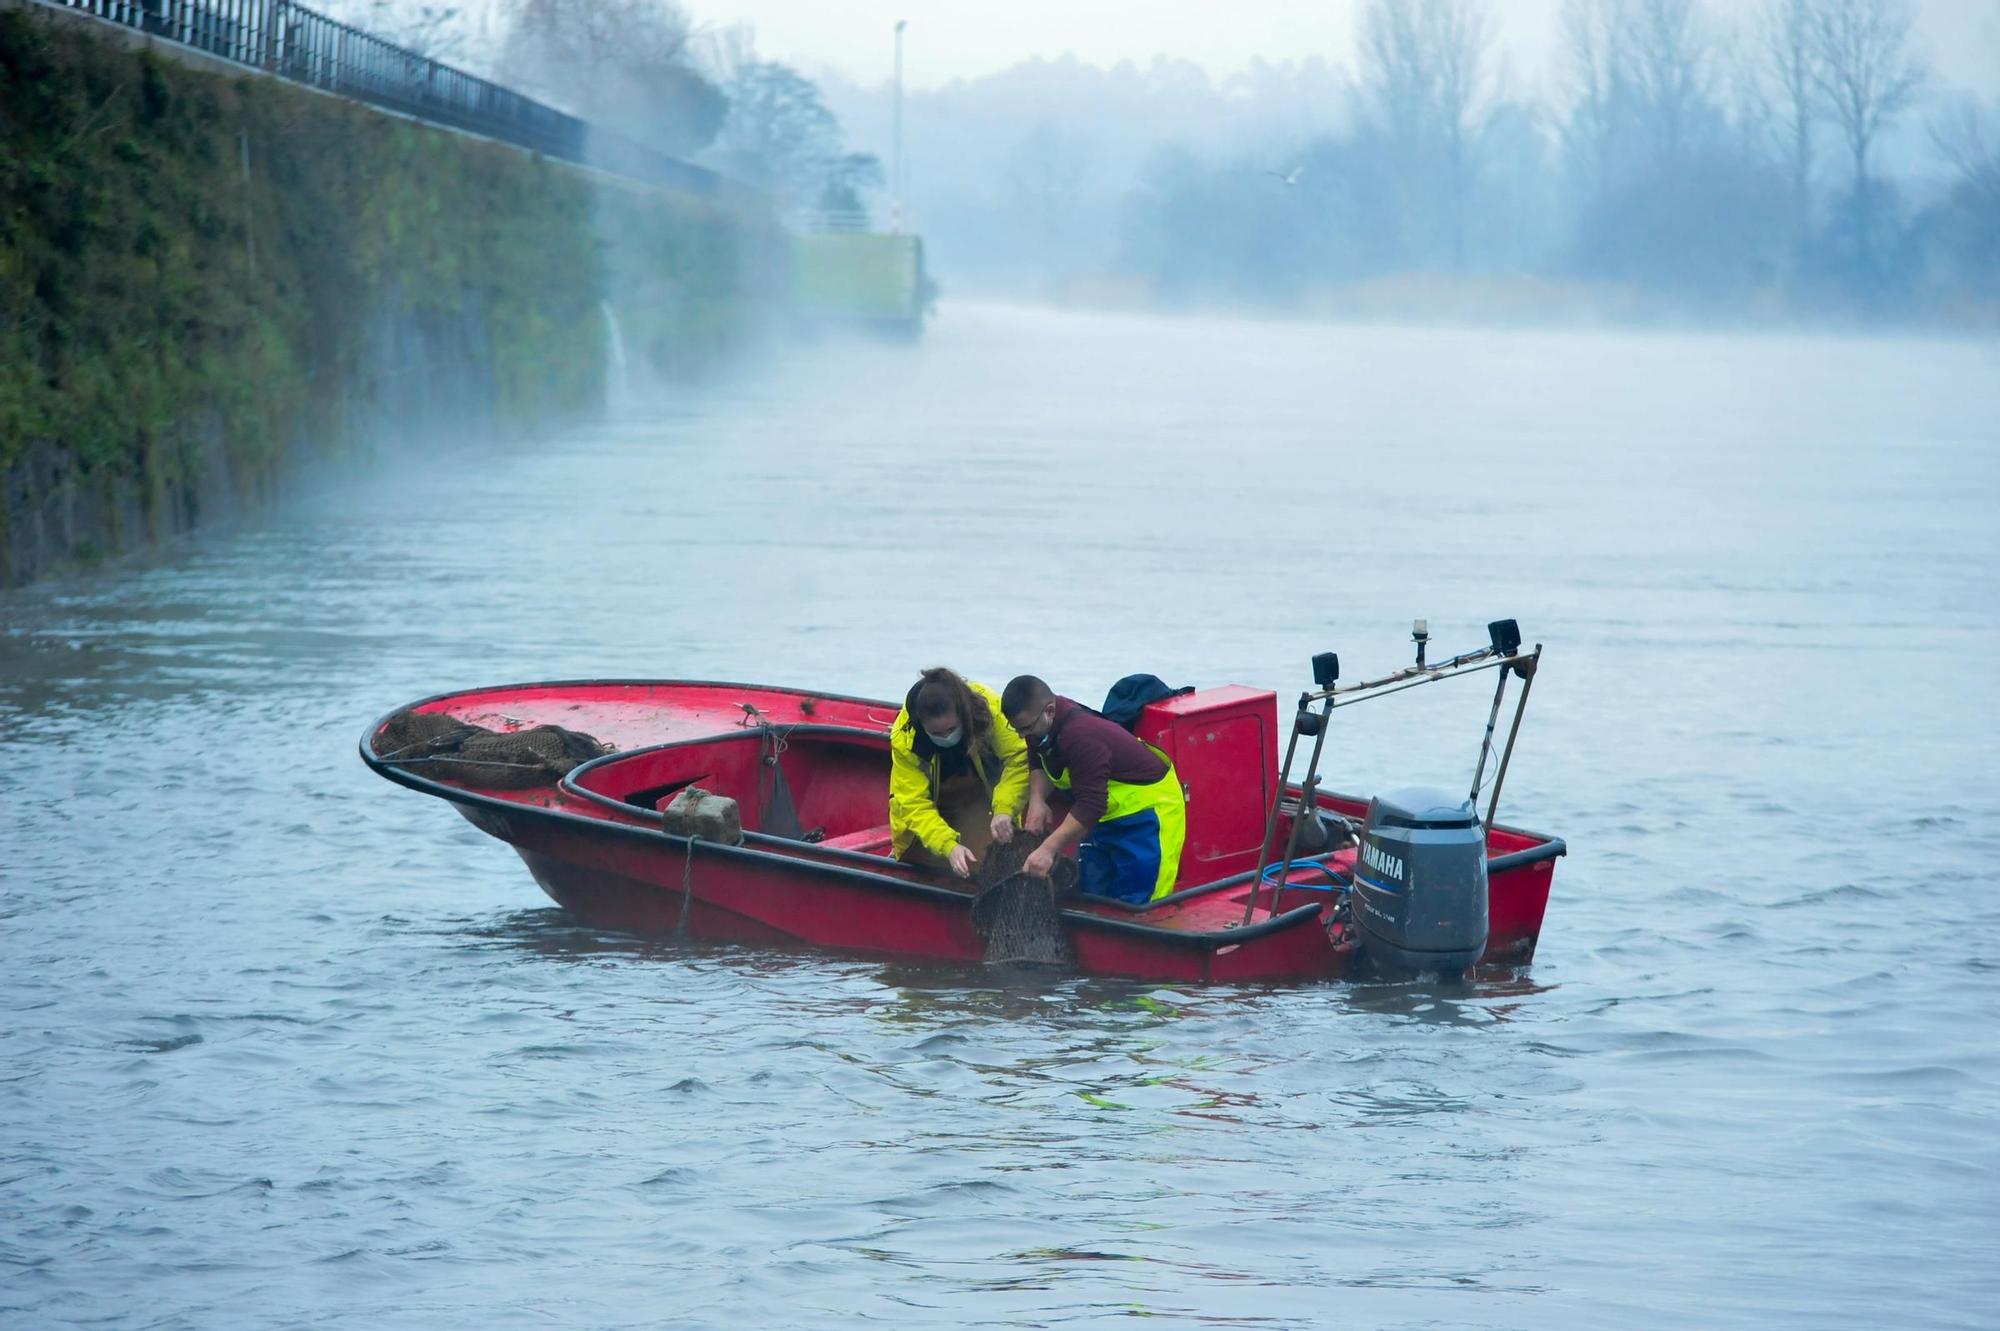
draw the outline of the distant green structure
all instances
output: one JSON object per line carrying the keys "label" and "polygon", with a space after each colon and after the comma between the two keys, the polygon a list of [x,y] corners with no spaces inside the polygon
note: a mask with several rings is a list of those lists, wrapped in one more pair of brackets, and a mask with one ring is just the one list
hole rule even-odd
{"label": "distant green structure", "polygon": [[930,284],[924,271],[922,241],[916,235],[855,232],[804,233],[795,238],[796,308],[808,323],[866,328],[912,338],[920,334],[930,300]]}

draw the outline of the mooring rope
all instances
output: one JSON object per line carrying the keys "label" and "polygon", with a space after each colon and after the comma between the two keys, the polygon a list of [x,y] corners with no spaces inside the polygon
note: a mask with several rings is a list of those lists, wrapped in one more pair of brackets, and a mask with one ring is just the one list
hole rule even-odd
{"label": "mooring rope", "polygon": [[699,839],[698,835],[690,834],[687,839],[687,844],[683,878],[683,899],[675,934],[676,940],[684,940],[691,901],[691,887],[693,854],[695,842]]}

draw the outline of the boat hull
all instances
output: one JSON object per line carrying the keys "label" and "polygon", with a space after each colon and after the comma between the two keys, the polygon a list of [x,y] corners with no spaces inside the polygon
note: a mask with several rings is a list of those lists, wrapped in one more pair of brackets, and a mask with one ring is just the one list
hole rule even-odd
{"label": "boat hull", "polygon": [[[985,944],[972,925],[969,893],[946,886],[876,876],[861,870],[752,849],[687,842],[609,823],[563,828],[552,819],[460,805],[459,809],[475,827],[511,845],[549,898],[582,923],[607,930],[756,945],[797,945],[957,964],[980,964]],[[1328,930],[1319,903],[1306,903],[1219,939],[1076,910],[1063,913],[1079,969],[1088,974],[1189,982],[1294,980],[1343,977],[1353,950],[1336,928]]]}

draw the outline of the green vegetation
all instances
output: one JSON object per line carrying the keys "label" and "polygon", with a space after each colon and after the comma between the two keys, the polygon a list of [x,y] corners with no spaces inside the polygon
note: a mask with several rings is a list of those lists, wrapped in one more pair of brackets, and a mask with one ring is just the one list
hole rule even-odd
{"label": "green vegetation", "polygon": [[219,453],[238,487],[254,490],[298,443],[336,444],[388,375],[451,376],[490,395],[495,419],[518,429],[596,405],[604,383],[604,292],[642,293],[652,312],[635,353],[671,374],[694,372],[743,338],[770,286],[754,276],[783,261],[776,227],[725,205],[600,184],[592,174],[264,79],[204,73],[133,49],[75,23],[15,10],[0,12],[0,477],[38,440],[58,445],[82,482],[134,482],[158,535],[163,501]]}
{"label": "green vegetation", "polygon": [[784,308],[791,301],[789,235],[772,217],[751,218],[726,204],[664,195],[656,191],[607,183],[598,190],[598,231],[609,240],[603,254],[606,284],[624,329],[630,355],[636,363],[663,377],[685,380],[700,375],[753,338],[773,310]]}

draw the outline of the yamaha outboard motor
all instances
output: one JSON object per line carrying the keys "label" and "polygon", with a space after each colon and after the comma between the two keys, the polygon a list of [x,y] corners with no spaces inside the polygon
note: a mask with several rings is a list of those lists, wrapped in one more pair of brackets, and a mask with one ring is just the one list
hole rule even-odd
{"label": "yamaha outboard motor", "polygon": [[1363,954],[1377,972],[1458,975],[1475,963],[1485,950],[1489,926],[1486,839],[1471,800],[1430,788],[1409,788],[1381,795],[1371,801],[1355,866],[1352,912]]}

